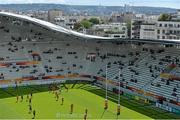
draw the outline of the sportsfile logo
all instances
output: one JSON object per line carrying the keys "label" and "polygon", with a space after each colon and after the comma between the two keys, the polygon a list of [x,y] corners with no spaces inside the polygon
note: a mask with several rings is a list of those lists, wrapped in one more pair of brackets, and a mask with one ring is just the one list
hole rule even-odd
{"label": "sportsfile logo", "polygon": [[[56,117],[57,119],[61,118],[72,119],[80,119],[84,118],[84,115],[86,114],[81,114],[75,113],[71,114],[61,113],[56,113]],[[87,118],[92,118],[92,115],[90,114],[86,115],[89,117]]]}

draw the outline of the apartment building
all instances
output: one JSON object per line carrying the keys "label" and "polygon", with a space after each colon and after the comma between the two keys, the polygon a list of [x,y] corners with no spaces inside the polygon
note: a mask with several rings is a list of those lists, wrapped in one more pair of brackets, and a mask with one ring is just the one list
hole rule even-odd
{"label": "apartment building", "polygon": [[127,27],[126,23],[111,23],[109,24],[104,24],[94,25],[92,28],[93,34],[95,35],[107,37],[123,38],[127,38],[128,37],[127,32]]}
{"label": "apartment building", "polygon": [[157,39],[156,24],[157,23],[143,23],[140,28],[140,39]]}
{"label": "apartment building", "polygon": [[180,40],[180,22],[172,21],[158,21],[156,25],[157,37],[157,39],[173,39]]}

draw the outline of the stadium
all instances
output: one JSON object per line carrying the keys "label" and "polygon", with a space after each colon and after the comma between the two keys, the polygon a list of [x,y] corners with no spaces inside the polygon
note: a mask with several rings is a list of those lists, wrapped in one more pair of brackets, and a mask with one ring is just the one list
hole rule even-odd
{"label": "stadium", "polygon": [[29,119],[33,118],[40,119],[180,119],[180,57],[180,50],[179,41],[173,40],[149,40],[127,39],[119,39],[102,37],[87,35],[70,30],[64,28],[38,19],[12,13],[0,12],[0,71],[0,119]]}

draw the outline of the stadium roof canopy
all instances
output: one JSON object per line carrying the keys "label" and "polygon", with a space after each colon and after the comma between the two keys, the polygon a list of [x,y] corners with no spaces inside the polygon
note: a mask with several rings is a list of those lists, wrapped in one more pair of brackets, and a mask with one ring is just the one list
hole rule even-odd
{"label": "stadium roof canopy", "polygon": [[26,21],[31,22],[37,25],[41,26],[50,30],[52,30],[62,33],[62,34],[71,35],[81,38],[89,39],[93,39],[105,41],[119,41],[136,42],[153,43],[170,44],[180,44],[180,40],[155,40],[139,39],[128,39],[130,38],[124,39],[119,38],[103,37],[91,35],[89,35],[81,33],[71,30],[69,30],[60,26],[54,24],[49,22],[34,18],[24,15],[15,14],[15,13],[4,12],[0,12],[0,16],[5,16],[14,18]]}
{"label": "stadium roof canopy", "polygon": [[55,31],[71,35],[76,35],[74,36],[90,39],[98,39],[111,40],[116,38],[104,37],[89,35],[85,34],[74,31],[73,30],[69,30],[58,25],[56,25],[52,23],[38,19],[30,17],[25,15],[21,15],[7,12],[0,12],[0,15],[3,16],[13,17],[19,19],[26,21],[31,22],[33,23],[41,26],[51,30],[55,30]]}

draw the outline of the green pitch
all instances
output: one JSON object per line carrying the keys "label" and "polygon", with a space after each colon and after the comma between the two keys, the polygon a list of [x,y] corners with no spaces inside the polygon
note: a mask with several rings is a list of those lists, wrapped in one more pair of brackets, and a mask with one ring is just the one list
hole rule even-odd
{"label": "green pitch", "polygon": [[[104,98],[101,97],[89,92],[82,89],[70,89],[69,91],[63,90],[60,95],[59,101],[56,101],[55,95],[51,93],[47,92],[37,93],[33,94],[32,103],[32,109],[37,111],[36,112],[36,118],[43,119],[72,119],[83,119],[84,113],[86,108],[88,109],[88,113],[87,118],[90,119],[117,119],[116,112],[117,104],[113,102],[109,101],[109,109],[106,111],[104,111]],[[30,119],[34,116],[33,115],[28,113],[29,111],[28,102],[26,102],[26,96],[24,96],[24,100],[21,102],[16,103],[16,97],[12,97],[8,98],[0,99],[0,119],[6,118],[7,119],[15,118],[17,119],[21,118],[24,119]],[[117,117],[119,118],[126,119],[152,119],[142,114],[136,112],[125,107],[121,106],[121,115]],[[74,105],[74,109],[73,114],[70,114],[70,105],[72,104]],[[64,97],[64,103],[65,104],[61,105],[61,98]]]}

